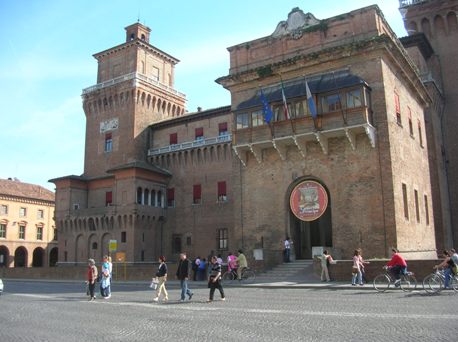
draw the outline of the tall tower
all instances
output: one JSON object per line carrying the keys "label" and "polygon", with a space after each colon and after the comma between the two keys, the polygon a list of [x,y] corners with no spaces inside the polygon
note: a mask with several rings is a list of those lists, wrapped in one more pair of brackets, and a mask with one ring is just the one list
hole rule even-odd
{"label": "tall tower", "polygon": [[83,90],[83,105],[86,117],[86,139],[84,176],[89,177],[102,176],[109,168],[136,161],[145,161],[148,135],[147,128],[150,124],[169,118],[183,115],[185,106],[185,95],[174,89],[174,67],[180,61],[149,44],[150,29],[138,22],[125,28],[126,32],[126,41],[122,44],[98,53],[94,55],[98,62],[97,84]]}
{"label": "tall tower", "polygon": [[[458,78],[458,69],[456,65],[456,56],[458,56],[458,25],[457,21],[458,7],[458,1],[454,0],[400,0],[400,11],[403,17],[405,27],[408,32],[409,36],[419,33],[424,33],[431,45],[438,59],[440,65],[442,82],[437,83],[438,89],[442,96],[442,104],[439,109],[439,126],[436,131],[441,134],[441,146],[437,146],[443,158],[439,155],[437,159],[439,170],[442,166],[440,164],[442,159],[445,172],[445,185],[440,196],[443,206],[451,208],[450,212],[451,220],[444,220],[442,232],[437,232],[443,240],[444,247],[458,246],[458,212],[452,209],[458,208],[458,137],[456,133],[456,127],[458,127],[458,88],[455,83]],[[438,247],[442,245],[438,243]]]}

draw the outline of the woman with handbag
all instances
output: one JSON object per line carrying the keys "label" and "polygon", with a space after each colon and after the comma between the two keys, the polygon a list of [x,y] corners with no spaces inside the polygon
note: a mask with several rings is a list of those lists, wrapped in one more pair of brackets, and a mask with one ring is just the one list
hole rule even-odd
{"label": "woman with handbag", "polygon": [[90,298],[89,300],[91,301],[95,300],[96,297],[94,292],[95,288],[96,281],[98,276],[98,271],[96,266],[95,265],[95,260],[93,259],[89,259],[88,261],[87,282],[88,286],[88,290]]}
{"label": "woman with handbag", "polygon": [[158,280],[158,286],[156,292],[156,297],[152,300],[157,302],[159,299],[162,292],[164,292],[164,301],[168,301],[168,294],[165,285],[166,280],[167,282],[167,266],[165,262],[165,256],[160,256],[159,258],[159,262],[160,264],[156,276]]}
{"label": "woman with handbag", "polygon": [[352,275],[352,286],[356,286],[358,281],[360,286],[363,286],[362,278],[362,274],[361,270],[363,266],[361,262],[360,254],[360,250],[356,250],[355,249],[353,258]]}
{"label": "woman with handbag", "polygon": [[221,264],[218,263],[217,258],[216,256],[213,256],[210,261],[211,263],[211,269],[210,274],[208,280],[208,286],[210,289],[209,299],[208,302],[212,302],[213,301],[215,289],[218,288],[219,291],[221,296],[221,300],[225,301],[225,296],[223,288],[221,282],[221,277],[222,273],[221,268]]}

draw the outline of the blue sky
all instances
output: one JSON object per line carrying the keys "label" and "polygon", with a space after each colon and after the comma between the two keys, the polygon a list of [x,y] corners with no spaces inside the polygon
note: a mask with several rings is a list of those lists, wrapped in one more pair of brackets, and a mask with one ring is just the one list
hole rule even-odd
{"label": "blue sky", "polygon": [[269,35],[273,32],[280,21],[285,20],[292,8],[299,7],[305,12],[311,12],[320,20],[373,4],[378,4],[389,23],[399,37],[406,35],[396,0],[376,1],[372,0],[266,1],[229,0],[225,1],[204,0],[167,2],[154,0],[80,0],[76,1],[56,0],[0,0],[0,30],[3,40],[0,56],[0,78],[1,82],[0,101],[0,141],[2,161],[0,165],[0,178],[16,177],[24,182],[38,184],[53,190],[54,186],[47,179],[73,174],[83,174],[84,159],[85,116],[82,109],[81,90],[96,83],[97,62],[91,55],[124,42],[125,38],[124,28],[138,20],[151,28],[150,43],[182,61],[176,66],[175,88],[188,96],[187,109],[192,112],[199,106],[206,109],[230,104],[230,93],[213,81],[217,78],[228,74],[229,58],[227,47]]}

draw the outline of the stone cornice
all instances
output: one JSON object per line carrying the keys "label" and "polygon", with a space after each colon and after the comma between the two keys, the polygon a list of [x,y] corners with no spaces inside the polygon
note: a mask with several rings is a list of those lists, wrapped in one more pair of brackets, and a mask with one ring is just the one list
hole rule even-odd
{"label": "stone cornice", "polygon": [[55,203],[54,201],[50,201],[38,199],[29,198],[17,196],[8,195],[4,194],[0,194],[0,200],[11,201],[15,202],[31,204],[38,205],[42,205],[54,207]]}

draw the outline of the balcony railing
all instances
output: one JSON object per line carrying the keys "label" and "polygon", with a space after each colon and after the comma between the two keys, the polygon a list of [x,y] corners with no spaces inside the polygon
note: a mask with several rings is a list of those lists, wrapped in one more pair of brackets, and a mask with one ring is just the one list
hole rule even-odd
{"label": "balcony railing", "polygon": [[94,91],[102,89],[119,83],[131,80],[140,80],[157,87],[167,91],[173,94],[182,98],[186,98],[186,95],[160,82],[155,78],[148,77],[142,74],[135,72],[126,74],[101,83],[99,83],[90,87],[83,89],[82,94],[84,95]]}
{"label": "balcony railing", "polygon": [[403,8],[420,3],[422,3],[427,1],[429,0],[399,0],[400,8]]}
{"label": "balcony railing", "polygon": [[185,142],[180,144],[176,144],[163,147],[150,149],[148,152],[148,156],[152,156],[162,154],[179,151],[193,148],[223,143],[231,142],[232,138],[232,134],[219,135],[221,136],[211,138],[194,140],[195,141]]}

